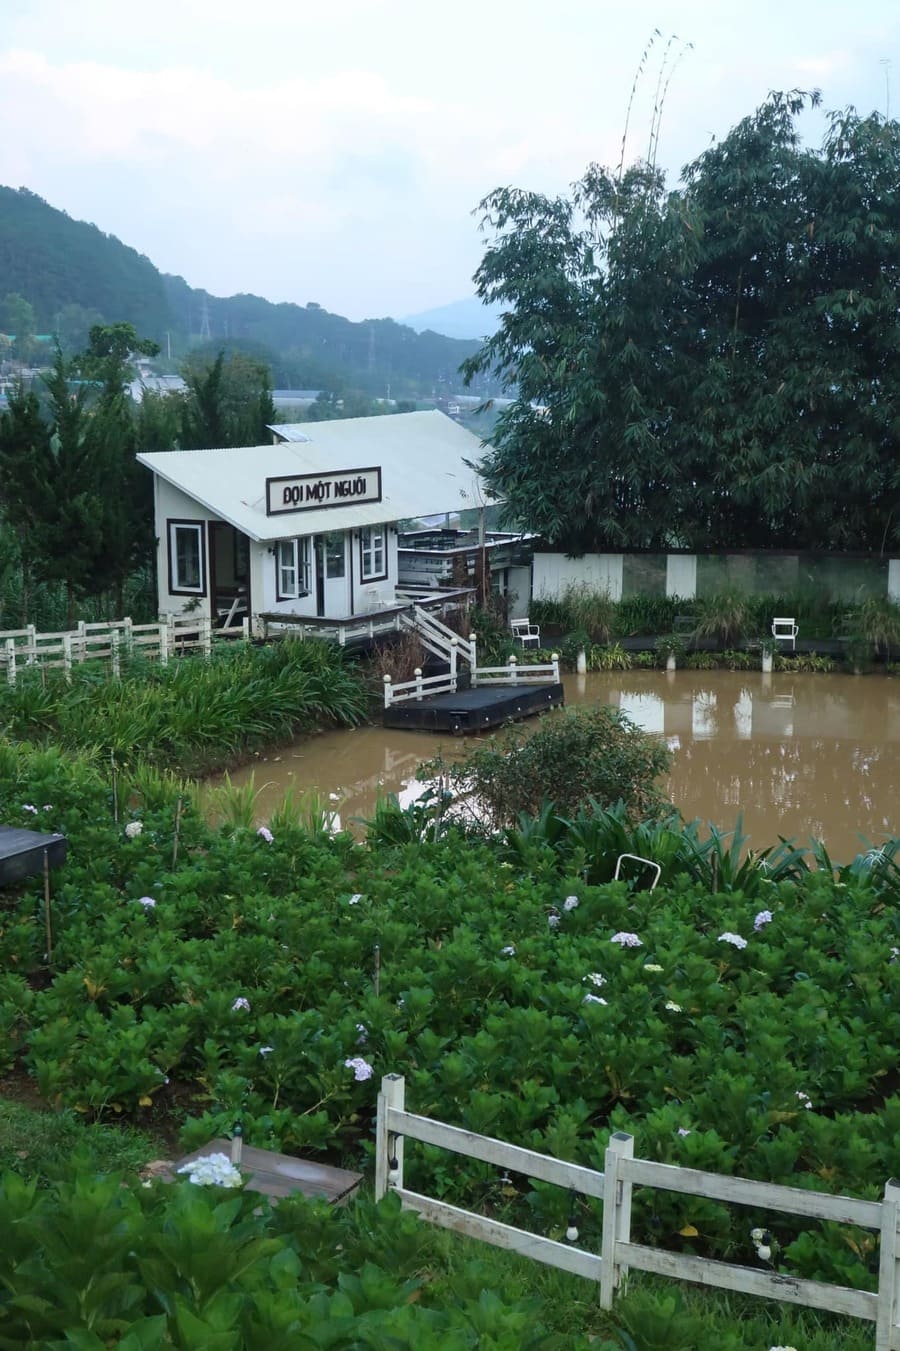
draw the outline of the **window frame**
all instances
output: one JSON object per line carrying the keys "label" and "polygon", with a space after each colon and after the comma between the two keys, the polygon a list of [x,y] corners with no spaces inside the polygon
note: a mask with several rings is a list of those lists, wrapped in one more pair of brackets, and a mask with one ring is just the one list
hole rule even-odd
{"label": "window frame", "polygon": [[[301,599],[310,595],[311,573],[310,550],[310,536],[284,538],[275,542],[275,576],[276,602]],[[292,587],[283,587],[283,570],[292,570],[294,574],[294,582]],[[292,558],[286,569],[283,559],[283,554],[288,548],[291,552]]]}
{"label": "window frame", "polygon": [[[169,594],[194,597],[205,597],[207,593],[206,522],[200,519],[167,518],[167,551]],[[177,537],[179,531],[190,531],[197,540],[199,582],[197,586],[184,585],[179,574]]]}
{"label": "window frame", "polygon": [[[360,581],[366,583],[384,580],[389,576],[388,554],[388,528],[386,524],[360,527],[359,543],[360,563]],[[380,534],[383,565],[383,571],[367,571],[367,554],[373,567],[377,547],[373,540]]]}

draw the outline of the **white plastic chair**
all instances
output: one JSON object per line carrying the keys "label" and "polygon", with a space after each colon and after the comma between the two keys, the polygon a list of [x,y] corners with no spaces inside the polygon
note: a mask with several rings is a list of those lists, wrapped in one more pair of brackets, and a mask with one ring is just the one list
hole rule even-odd
{"label": "white plastic chair", "polygon": [[510,626],[513,637],[524,647],[532,646],[540,648],[540,630],[539,626],[531,623],[529,619],[527,617],[510,620]]}
{"label": "white plastic chair", "polygon": [[789,643],[794,651],[799,630],[794,617],[774,617],[772,623],[771,630],[773,638],[779,642]]}

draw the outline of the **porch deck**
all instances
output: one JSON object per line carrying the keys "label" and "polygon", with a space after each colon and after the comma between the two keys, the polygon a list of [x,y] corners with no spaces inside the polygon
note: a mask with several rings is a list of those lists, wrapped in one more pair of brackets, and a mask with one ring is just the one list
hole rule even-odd
{"label": "porch deck", "polygon": [[397,604],[383,606],[367,613],[337,618],[315,617],[276,612],[263,612],[257,615],[262,627],[263,637],[268,638],[282,632],[298,638],[321,638],[337,642],[340,647],[367,647],[378,637],[402,630],[401,616],[410,614],[415,606],[442,615],[467,603],[475,595],[474,588],[431,589],[397,587]]}

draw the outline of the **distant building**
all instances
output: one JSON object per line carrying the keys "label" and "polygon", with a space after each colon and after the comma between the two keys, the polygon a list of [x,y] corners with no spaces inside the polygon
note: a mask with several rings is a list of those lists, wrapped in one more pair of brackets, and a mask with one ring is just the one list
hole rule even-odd
{"label": "distant building", "polygon": [[186,383],[179,375],[157,374],[139,369],[138,377],[129,384],[129,391],[133,400],[137,403],[141,402],[145,393],[151,393],[161,395],[186,393],[187,389]]}
{"label": "distant building", "polygon": [[272,393],[272,400],[276,409],[307,409],[320,399],[322,391],[310,390],[274,389]]}

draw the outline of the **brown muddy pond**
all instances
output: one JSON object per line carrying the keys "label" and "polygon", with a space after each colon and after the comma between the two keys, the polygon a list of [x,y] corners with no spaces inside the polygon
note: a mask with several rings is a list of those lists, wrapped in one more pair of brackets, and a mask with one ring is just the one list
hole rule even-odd
{"label": "brown muddy pond", "polygon": [[[663,736],[675,754],[667,792],[683,815],[731,830],[740,812],[752,847],[764,848],[783,836],[807,845],[811,837],[823,839],[834,860],[849,861],[864,845],[900,833],[900,681],[881,676],[811,675],[679,671],[674,673],[636,672],[564,676],[567,704],[611,703],[648,731]],[[345,828],[373,812],[378,794],[394,793],[405,805],[423,790],[416,780],[417,766],[441,749],[452,754],[462,747],[457,739],[366,726],[305,739],[232,775],[232,783],[244,784],[253,772],[259,821],[266,820],[290,786],[296,795],[310,788],[330,796]]]}

